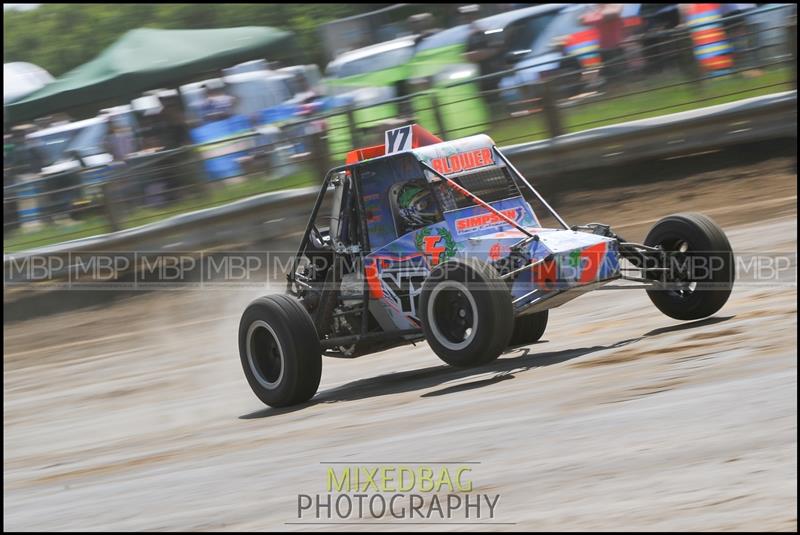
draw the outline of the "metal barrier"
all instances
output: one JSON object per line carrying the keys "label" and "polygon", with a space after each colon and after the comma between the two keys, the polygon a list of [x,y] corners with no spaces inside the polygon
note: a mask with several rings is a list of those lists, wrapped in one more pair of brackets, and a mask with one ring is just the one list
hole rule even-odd
{"label": "metal barrier", "polygon": [[[533,173],[534,181],[557,177],[558,173],[621,164],[656,157],[663,157],[732,144],[784,137],[797,137],[797,92],[791,91],[702,109],[593,129],[556,139],[509,146],[501,149],[526,173]],[[216,246],[245,242],[269,241],[285,237],[288,232],[302,229],[318,191],[317,186],[264,194],[216,207],[180,215],[141,227],[35,249],[23,253],[3,255],[6,274],[37,255],[62,258],[63,271],[48,274],[48,281],[67,274],[72,254],[94,251],[197,251]],[[7,275],[6,282],[20,282],[10,279]]]}

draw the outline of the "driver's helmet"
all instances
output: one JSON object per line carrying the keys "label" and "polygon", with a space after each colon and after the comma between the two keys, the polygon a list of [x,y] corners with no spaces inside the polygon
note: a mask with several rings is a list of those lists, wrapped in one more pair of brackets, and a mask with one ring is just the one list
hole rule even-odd
{"label": "driver's helmet", "polygon": [[398,208],[398,214],[401,220],[406,227],[419,227],[434,223],[438,221],[438,212],[435,200],[431,191],[423,181],[412,181],[404,184],[395,190],[396,200],[396,204]]}

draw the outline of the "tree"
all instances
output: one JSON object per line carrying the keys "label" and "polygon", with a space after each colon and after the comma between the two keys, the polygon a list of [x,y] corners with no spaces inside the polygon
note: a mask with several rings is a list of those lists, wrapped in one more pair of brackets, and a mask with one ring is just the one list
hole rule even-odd
{"label": "tree", "polygon": [[322,63],[324,56],[317,30],[320,25],[336,19],[368,12],[390,4],[343,4],[43,4],[39,8],[27,11],[4,11],[4,62],[25,61],[37,64],[58,76],[90,60],[128,31],[140,27],[169,28],[206,28],[248,26],[271,26],[295,32],[298,48],[305,54],[296,61]]}

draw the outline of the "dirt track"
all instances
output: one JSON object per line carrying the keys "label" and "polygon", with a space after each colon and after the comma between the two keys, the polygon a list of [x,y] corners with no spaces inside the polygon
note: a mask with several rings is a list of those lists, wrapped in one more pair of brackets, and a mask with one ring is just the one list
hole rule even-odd
{"label": "dirt track", "polygon": [[[491,529],[711,530],[716,529],[797,530],[797,457],[796,266],[789,283],[737,287],[727,305],[712,319],[682,324],[659,314],[642,291],[597,291],[554,311],[543,342],[506,352],[495,364],[461,372],[443,366],[425,344],[349,361],[325,359],[321,389],[312,403],[294,410],[265,410],[248,389],[236,356],[235,335],[240,311],[254,296],[253,291],[164,292],[128,299],[108,309],[88,310],[4,328],[4,522],[7,530],[244,529],[310,529],[316,526],[296,525],[297,494],[324,492],[326,462],[377,463],[474,461],[475,491],[501,494]],[[725,227],[735,250],[796,254],[796,180],[786,160],[773,160],[738,172],[735,182],[722,173],[571,198],[582,208],[563,211],[569,221],[600,220],[619,227],[628,239],[640,239],[653,218],[679,210],[706,210]],[[659,204],[644,214],[635,201],[658,194]],[[439,529],[456,530],[465,526],[443,524]]]}

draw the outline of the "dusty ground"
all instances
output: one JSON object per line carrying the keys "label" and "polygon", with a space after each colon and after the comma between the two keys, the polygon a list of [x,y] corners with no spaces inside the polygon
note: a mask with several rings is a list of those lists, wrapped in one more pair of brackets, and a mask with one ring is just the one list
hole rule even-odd
{"label": "dusty ground", "polygon": [[[321,389],[311,404],[288,410],[264,409],[247,387],[237,358],[235,336],[239,315],[255,291],[214,290],[141,295],[106,308],[9,325],[4,328],[4,521],[6,530],[116,530],[313,529],[321,526],[296,524],[297,495],[324,492],[326,463],[472,462],[475,491],[501,495],[490,529],[715,530],[797,530],[796,181],[791,160],[778,159],[728,172],[707,173],[648,186],[573,194],[560,201],[569,222],[604,221],[631,239],[640,239],[655,218],[678,210],[706,211],[725,227],[735,250],[792,254],[794,268],[779,283],[738,285],[727,305],[712,319],[682,324],[659,314],[642,291],[599,291],[554,310],[543,342],[506,352],[495,364],[462,372],[444,367],[426,345],[397,349],[352,361],[325,359]],[[400,526],[396,529],[464,529],[453,524]],[[329,529],[371,529],[360,525],[325,526]],[[636,201],[657,198],[646,210]]]}

